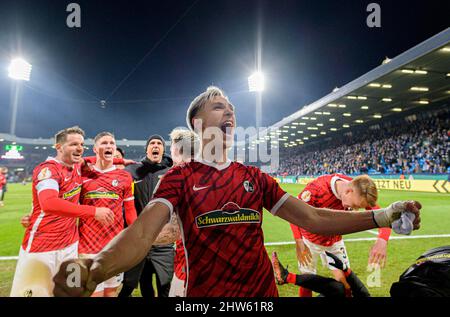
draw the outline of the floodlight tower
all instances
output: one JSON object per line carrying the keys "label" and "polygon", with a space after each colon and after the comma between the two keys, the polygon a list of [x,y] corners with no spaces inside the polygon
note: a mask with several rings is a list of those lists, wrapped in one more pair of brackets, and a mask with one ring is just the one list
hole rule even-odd
{"label": "floodlight tower", "polygon": [[257,131],[261,126],[262,110],[262,92],[264,91],[265,87],[265,80],[264,75],[261,71],[257,71],[250,76],[248,78],[249,91],[252,92],[256,92],[256,127]]}
{"label": "floodlight tower", "polygon": [[25,60],[21,58],[14,58],[11,62],[8,68],[8,76],[14,80],[15,80],[14,87],[14,94],[12,104],[12,112],[10,128],[10,134],[15,135],[18,102],[19,98],[20,86],[20,81],[29,81],[31,75],[32,65]]}

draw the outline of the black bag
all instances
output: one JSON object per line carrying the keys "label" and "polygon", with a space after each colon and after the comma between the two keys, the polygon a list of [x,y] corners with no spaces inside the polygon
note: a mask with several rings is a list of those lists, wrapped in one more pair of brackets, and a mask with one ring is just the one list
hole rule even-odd
{"label": "black bag", "polygon": [[393,284],[390,290],[391,297],[450,297],[450,245],[437,248],[431,249],[420,256],[413,265],[412,265],[400,276],[399,281]]}

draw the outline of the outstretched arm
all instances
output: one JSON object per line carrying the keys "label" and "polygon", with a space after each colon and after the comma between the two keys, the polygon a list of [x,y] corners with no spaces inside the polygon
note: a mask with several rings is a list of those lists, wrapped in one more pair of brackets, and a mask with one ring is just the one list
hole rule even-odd
{"label": "outstretched arm", "polygon": [[164,204],[158,202],[146,206],[138,218],[134,221],[132,225],[123,231],[117,236],[94,258],[94,262],[91,269],[91,277],[94,282],[99,283],[115,275],[128,270],[134,266],[142,260],[148,252],[159,233],[163,227],[169,220],[169,208]]}
{"label": "outstretched arm", "polygon": [[[59,271],[54,278],[55,285],[54,292],[54,296],[89,296],[94,291],[97,284],[117,274],[128,270],[141,261],[145,256],[162,228],[169,221],[169,208],[163,203],[156,202],[147,206],[133,224],[118,235],[92,260],[88,259],[83,260],[75,259],[64,262],[61,266]],[[68,277],[71,273],[68,269],[72,263],[78,264],[81,271],[80,287],[72,287],[67,283]]]}
{"label": "outstretched arm", "polygon": [[174,243],[177,240],[181,238],[180,230],[179,227],[177,219],[175,215],[174,214],[171,218],[169,223],[164,226],[154,243],[154,245],[165,245]]}
{"label": "outstretched arm", "polygon": [[415,214],[414,229],[418,229],[420,225],[419,211],[421,207],[420,203],[411,201],[405,202],[397,202],[392,204],[386,208],[378,210],[361,212],[345,211],[336,212],[329,209],[315,208],[293,197],[289,197],[278,210],[276,215],[290,222],[311,232],[323,235],[347,234],[366,230],[378,227],[390,227],[392,221],[399,218],[401,213],[406,210]]}

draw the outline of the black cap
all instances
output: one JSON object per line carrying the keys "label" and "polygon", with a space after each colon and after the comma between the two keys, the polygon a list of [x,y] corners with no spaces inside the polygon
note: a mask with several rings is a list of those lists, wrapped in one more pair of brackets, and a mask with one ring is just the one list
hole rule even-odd
{"label": "black cap", "polygon": [[151,141],[152,140],[157,139],[161,141],[162,141],[164,149],[165,147],[165,141],[163,137],[157,134],[153,134],[155,135],[151,135],[148,139],[146,143],[145,151],[146,149],[147,151],[148,146]]}

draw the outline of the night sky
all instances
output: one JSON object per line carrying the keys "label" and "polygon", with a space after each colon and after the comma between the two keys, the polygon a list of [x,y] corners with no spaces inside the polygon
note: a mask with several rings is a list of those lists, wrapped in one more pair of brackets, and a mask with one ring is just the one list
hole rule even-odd
{"label": "night sky", "polygon": [[[57,130],[76,124],[80,125],[90,137],[103,130],[113,131],[119,139],[146,139],[149,134],[158,133],[166,136],[175,126],[185,126],[185,111],[191,100],[209,85],[213,84],[223,88],[237,108],[237,121],[240,126],[246,127],[255,125],[255,94],[248,92],[247,78],[256,68],[256,40],[259,27],[262,35],[262,67],[267,79],[266,90],[263,95],[263,127],[273,124],[307,104],[329,93],[336,86],[340,87],[379,65],[386,56],[392,58],[450,26],[449,1],[279,1],[233,0],[99,1],[18,1],[0,0],[0,132],[8,133],[11,113],[11,97],[12,83],[6,72],[10,58],[21,54],[33,65],[31,80],[21,88],[16,136],[50,138]],[[75,2],[81,5],[81,29],[71,29],[66,26],[66,6],[71,2]],[[368,28],[366,6],[372,2],[381,4],[381,28]],[[106,108],[100,108],[100,100],[107,100]]]}

